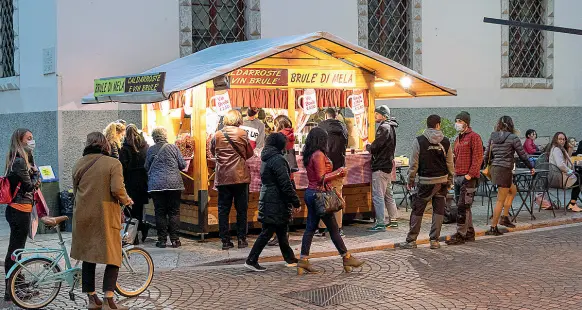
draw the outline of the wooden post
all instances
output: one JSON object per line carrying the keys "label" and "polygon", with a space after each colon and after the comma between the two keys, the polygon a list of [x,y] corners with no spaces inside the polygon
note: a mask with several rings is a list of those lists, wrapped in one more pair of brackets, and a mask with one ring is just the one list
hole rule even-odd
{"label": "wooden post", "polygon": [[294,127],[296,126],[295,107],[295,89],[293,88],[288,88],[288,115]]}
{"label": "wooden post", "polygon": [[208,190],[208,172],[206,158],[206,139],[207,135],[206,130],[206,85],[202,84],[192,89],[192,102],[191,129],[192,135],[195,145],[194,157],[191,164],[193,165],[194,193],[196,193],[201,190]]}
{"label": "wooden post", "polygon": [[141,126],[142,130],[149,134],[148,121],[148,115],[147,108],[147,104],[141,104]]}
{"label": "wooden post", "polygon": [[372,83],[369,83],[368,96],[368,112],[367,110],[368,116],[368,141],[371,143],[375,138],[375,111],[374,113],[375,107],[375,94],[374,83],[372,80]]}

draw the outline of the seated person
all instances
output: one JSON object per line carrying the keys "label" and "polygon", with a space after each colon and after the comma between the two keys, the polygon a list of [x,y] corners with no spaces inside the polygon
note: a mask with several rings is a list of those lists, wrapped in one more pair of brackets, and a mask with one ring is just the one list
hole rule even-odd
{"label": "seated person", "polygon": [[570,201],[567,207],[570,211],[578,212],[582,211],[582,209],[577,206],[577,201],[580,191],[579,181],[574,171],[574,166],[566,148],[568,143],[568,140],[566,136],[563,132],[559,132],[554,135],[551,143],[551,147],[548,155],[550,166],[550,170],[548,180],[551,188],[572,188]]}
{"label": "seated person", "polygon": [[526,139],[523,146],[526,153],[530,155],[539,154],[540,152],[539,148],[535,143],[536,137],[537,139],[537,134],[535,130],[531,129],[526,130]]}

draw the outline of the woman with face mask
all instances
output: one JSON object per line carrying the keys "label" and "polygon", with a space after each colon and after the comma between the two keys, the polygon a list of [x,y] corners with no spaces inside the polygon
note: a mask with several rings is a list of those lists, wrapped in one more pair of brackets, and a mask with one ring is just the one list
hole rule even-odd
{"label": "woman with face mask", "polygon": [[[14,196],[13,201],[7,205],[5,212],[6,219],[10,227],[10,237],[4,265],[6,274],[12,267],[15,263],[11,258],[11,254],[18,249],[25,248],[30,222],[30,213],[32,213],[34,192],[38,187],[40,183],[40,175],[38,170],[34,163],[32,152],[35,146],[35,142],[31,131],[27,129],[17,129],[12,135],[10,142],[9,150],[6,157],[5,169],[10,185],[11,192]],[[10,294],[8,288],[8,283],[6,279],[6,289],[4,297],[5,300],[10,300]]]}

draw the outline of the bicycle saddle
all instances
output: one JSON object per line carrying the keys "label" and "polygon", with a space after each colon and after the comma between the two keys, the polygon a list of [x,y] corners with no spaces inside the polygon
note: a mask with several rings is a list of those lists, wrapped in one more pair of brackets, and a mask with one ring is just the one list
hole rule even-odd
{"label": "bicycle saddle", "polygon": [[46,225],[47,226],[53,227],[69,219],[68,218],[67,216],[61,216],[55,217],[45,216],[40,219],[42,223]]}

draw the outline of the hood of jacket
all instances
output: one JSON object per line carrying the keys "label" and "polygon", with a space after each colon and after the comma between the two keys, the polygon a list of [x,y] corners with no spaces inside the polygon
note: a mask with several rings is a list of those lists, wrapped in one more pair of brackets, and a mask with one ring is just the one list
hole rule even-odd
{"label": "hood of jacket", "polygon": [[511,133],[503,131],[496,131],[491,134],[491,139],[492,143],[496,144],[500,144],[504,143],[507,138],[511,135]]}
{"label": "hood of jacket", "polygon": [[267,145],[263,148],[263,149],[261,153],[261,160],[264,162],[268,161],[271,157],[278,155],[282,155],[283,154],[282,151],[273,146]]}
{"label": "hood of jacket", "polygon": [[423,135],[428,139],[431,144],[437,144],[441,143],[444,138],[444,133],[443,135],[442,131],[434,129],[435,128],[428,128],[424,130]]}
{"label": "hood of jacket", "polygon": [[281,133],[287,138],[287,142],[289,142],[294,143],[295,141],[294,133],[294,129],[292,128],[285,128],[280,131],[280,133]]}
{"label": "hood of jacket", "polygon": [[341,135],[343,135],[344,130],[344,126],[343,123],[338,120],[334,119],[328,119],[323,121],[317,126],[322,128],[328,132],[328,134]]}

